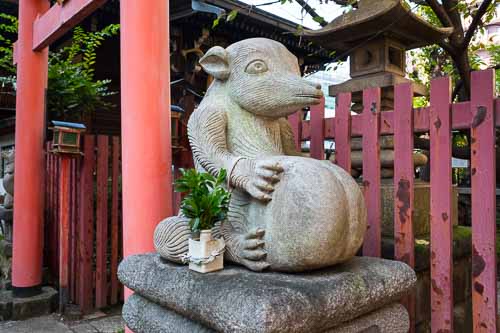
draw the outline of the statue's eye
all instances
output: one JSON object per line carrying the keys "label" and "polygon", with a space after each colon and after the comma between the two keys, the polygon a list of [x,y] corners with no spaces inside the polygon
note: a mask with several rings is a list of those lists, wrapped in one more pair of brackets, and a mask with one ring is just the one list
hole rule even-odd
{"label": "statue's eye", "polygon": [[248,64],[245,70],[246,73],[251,74],[257,74],[266,72],[268,69],[267,65],[264,61],[260,60],[254,60]]}

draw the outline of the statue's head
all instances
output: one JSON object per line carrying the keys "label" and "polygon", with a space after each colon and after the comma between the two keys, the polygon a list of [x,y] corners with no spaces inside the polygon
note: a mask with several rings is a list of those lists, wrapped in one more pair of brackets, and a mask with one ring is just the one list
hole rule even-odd
{"label": "statue's head", "polygon": [[318,104],[323,95],[319,85],[308,81],[301,77],[297,58],[280,43],[269,39],[261,38],[253,38],[234,43],[225,49],[219,46],[212,47],[199,62],[205,71],[226,87],[231,99],[245,110],[258,115],[276,118],[286,116],[305,106]]}

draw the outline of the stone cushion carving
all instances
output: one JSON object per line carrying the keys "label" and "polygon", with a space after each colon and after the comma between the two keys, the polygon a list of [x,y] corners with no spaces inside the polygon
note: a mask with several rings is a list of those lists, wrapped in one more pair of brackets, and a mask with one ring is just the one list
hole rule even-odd
{"label": "stone cushion carving", "polygon": [[[180,315],[173,311],[158,305],[137,294],[135,294],[129,297],[123,309],[123,316],[127,326],[136,333],[215,333],[216,331],[186,317]],[[409,317],[405,308],[400,304],[395,303],[372,312],[357,319],[325,331],[314,333],[384,333],[388,332],[393,333],[407,333],[409,326]],[[292,327],[284,329],[289,333],[291,332]],[[275,331],[280,333],[285,330]],[[244,329],[237,331],[244,332]]]}
{"label": "stone cushion carving", "polygon": [[118,274],[122,283],[147,300],[211,329],[222,332],[323,332],[396,302],[413,287],[416,281],[415,273],[404,263],[375,258],[356,257],[348,262],[334,267],[311,272],[294,274],[274,273],[256,273],[237,266],[229,266],[222,271],[204,275],[188,270],[187,267],[163,261],[157,254],[131,255],[121,263]]}

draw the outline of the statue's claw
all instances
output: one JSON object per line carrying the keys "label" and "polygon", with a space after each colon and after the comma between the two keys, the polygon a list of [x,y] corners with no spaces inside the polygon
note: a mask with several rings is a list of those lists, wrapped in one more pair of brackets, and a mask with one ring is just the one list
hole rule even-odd
{"label": "statue's claw", "polygon": [[258,261],[244,260],[240,263],[244,266],[253,271],[255,271],[259,272],[264,270],[270,267],[270,264],[264,261]]}
{"label": "statue's claw", "polygon": [[274,184],[280,180],[279,174],[283,171],[283,167],[278,163],[274,161],[270,160],[262,160],[257,162],[255,166],[254,173],[245,189],[251,196],[259,200],[264,201],[268,201],[272,199],[272,193],[274,190]]}
{"label": "statue's claw", "polygon": [[267,253],[263,248],[265,244],[264,240],[262,239],[265,233],[264,229],[258,228],[245,234],[233,234],[229,237],[225,234],[226,244],[226,256],[229,260],[242,265],[254,271],[261,271],[269,267],[269,264],[265,260]]}

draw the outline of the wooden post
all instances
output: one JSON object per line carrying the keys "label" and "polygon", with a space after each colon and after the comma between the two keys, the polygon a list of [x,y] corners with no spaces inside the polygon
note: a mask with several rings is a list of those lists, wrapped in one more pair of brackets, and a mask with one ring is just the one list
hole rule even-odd
{"label": "wooden post", "polygon": [[123,246],[124,256],[153,251],[153,235],[156,225],[166,217],[172,215],[171,175],[172,161],[170,127],[169,42],[169,0],[157,0],[155,1],[120,1],[121,37],[121,92],[123,196]]}
{"label": "wooden post", "polygon": [[310,120],[311,129],[310,152],[310,156],[313,158],[323,160],[325,159],[324,140],[324,126],[325,104],[325,100],[323,96],[320,104],[316,105],[310,107]]}
{"label": "wooden post", "polygon": [[497,321],[497,291],[496,248],[496,193],[495,188],[496,181],[495,126],[495,121],[493,105],[493,100],[495,88],[494,83],[494,71],[492,69],[478,72],[471,72],[471,113],[473,117],[471,124],[471,152],[472,206],[472,274],[473,327],[474,332],[498,332]]}
{"label": "wooden post", "polygon": [[336,163],[350,174],[351,174],[351,93],[340,93],[336,99],[335,133],[335,141]]}
{"label": "wooden post", "polygon": [[82,313],[87,314],[91,312],[93,308],[93,285],[92,278],[93,274],[94,234],[94,184],[93,175],[95,168],[95,136],[91,135],[83,135],[83,150],[84,156],[80,165],[79,192],[79,200],[78,207],[79,213],[78,242],[79,290],[79,303]]}
{"label": "wooden post", "polygon": [[32,51],[33,37],[33,25],[37,17],[48,9],[49,2],[44,0],[19,1],[19,30],[16,55],[17,63],[16,123],[15,140],[16,144],[15,165],[15,198],[14,217],[12,279],[13,291],[16,296],[28,296],[39,293],[42,280],[43,207],[45,190],[43,189],[45,160],[44,153],[45,103],[45,90],[47,83],[48,49],[45,48],[38,52]]}
{"label": "wooden post", "polygon": [[69,211],[70,213],[69,198],[70,194],[69,190],[70,172],[70,167],[71,157],[63,155],[60,157],[61,163],[61,167],[59,177],[59,239],[59,312],[64,314],[65,305],[68,304],[69,296],[69,246],[69,227]]}
{"label": "wooden post", "polygon": [[381,117],[380,110],[381,92],[380,88],[371,88],[363,91],[363,104],[364,106],[362,115],[363,119],[363,136],[362,140],[363,152],[363,188],[368,214],[368,224],[365,238],[363,246],[363,255],[368,256],[377,257],[381,257],[381,194],[380,190],[381,182],[380,159],[380,121]]}
{"label": "wooden post", "polygon": [[[403,83],[395,87],[394,126],[394,152],[395,156],[394,161],[394,224],[395,246],[395,259],[404,262],[414,269],[415,265],[415,257],[413,223],[414,199],[414,174],[413,151],[414,146],[413,131],[413,106],[412,106],[413,94],[412,83]],[[412,292],[404,298],[403,302],[407,309],[410,317],[410,332],[415,332],[415,293]]]}
{"label": "wooden post", "polygon": [[104,135],[97,135],[97,159],[96,210],[96,286],[95,290],[96,308],[103,308],[107,306],[107,291],[108,287],[107,270],[108,229],[108,199],[109,155],[109,138]]}
{"label": "wooden post", "polygon": [[432,80],[430,94],[430,133],[431,145],[430,149],[431,171],[431,196],[430,203],[431,215],[430,219],[431,225],[431,327],[432,332],[453,332],[453,287],[452,226],[451,205],[451,190],[452,186],[451,169],[451,82],[448,76]]}

